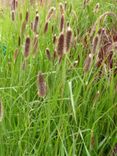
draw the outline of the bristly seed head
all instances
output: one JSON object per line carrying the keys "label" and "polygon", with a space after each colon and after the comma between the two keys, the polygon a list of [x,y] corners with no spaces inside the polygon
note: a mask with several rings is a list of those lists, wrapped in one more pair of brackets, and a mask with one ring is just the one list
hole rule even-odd
{"label": "bristly seed head", "polygon": [[43,97],[45,97],[47,93],[47,88],[46,83],[44,79],[44,75],[41,73],[40,72],[37,76],[37,80],[38,90],[38,96]]}
{"label": "bristly seed head", "polygon": [[11,10],[15,10],[16,6],[16,1],[14,0],[12,0],[11,5]]}
{"label": "bristly seed head", "polygon": [[26,28],[26,21],[24,20],[21,27],[21,34],[23,35],[24,32]]}
{"label": "bristly seed head", "polygon": [[66,33],[66,40],[65,45],[66,43],[65,47],[66,45],[65,49],[66,47],[66,52],[68,52],[69,51],[71,47],[72,37],[72,31],[70,27],[68,27]]}
{"label": "bristly seed head", "polygon": [[12,13],[12,21],[16,20],[15,19],[15,10],[12,10],[11,15]]}
{"label": "bristly seed head", "polygon": [[54,49],[53,57],[53,61],[56,59],[57,55],[57,51],[58,50]]}
{"label": "bristly seed head", "polygon": [[46,55],[49,61],[50,59],[51,61],[51,56],[50,49],[48,48],[46,48]]}
{"label": "bristly seed head", "polygon": [[98,13],[100,5],[101,4],[97,3],[94,9],[94,13]]}
{"label": "bristly seed head", "polygon": [[56,44],[57,38],[56,33],[53,37],[53,43]]}
{"label": "bristly seed head", "polygon": [[18,40],[18,46],[22,45],[21,44],[21,37],[19,35]]}
{"label": "bristly seed head", "polygon": [[26,16],[25,19],[27,23],[29,20],[29,11],[27,9],[26,14]]}
{"label": "bristly seed head", "polygon": [[64,52],[65,43],[64,40],[64,33],[62,32],[59,37],[58,39],[57,52],[58,56],[61,57],[63,56]]}
{"label": "bristly seed head", "polygon": [[44,29],[44,33],[46,33],[48,31],[48,27],[49,23],[50,22],[46,21]]}
{"label": "bristly seed head", "polygon": [[48,10],[48,14],[46,18],[46,21],[49,21],[52,17],[55,10],[56,10],[55,7],[51,7],[49,11]]}
{"label": "bristly seed head", "polygon": [[37,30],[39,22],[39,16],[40,15],[36,14],[34,25],[34,32],[37,33]]}
{"label": "bristly seed head", "polygon": [[30,37],[27,37],[25,43],[25,47],[24,56],[26,59],[29,55],[30,49]]}
{"label": "bristly seed head", "polygon": [[93,55],[90,53],[87,57],[84,64],[84,72],[86,72],[90,69],[92,62]]}
{"label": "bristly seed head", "polygon": [[15,4],[17,9],[18,5],[18,0],[16,0],[16,3]]}
{"label": "bristly seed head", "polygon": [[95,53],[96,51],[99,40],[99,36],[97,35],[93,40],[93,41],[92,53]]}
{"label": "bristly seed head", "polygon": [[65,24],[64,14],[62,14],[60,24],[60,31],[61,33],[64,29],[64,22]]}
{"label": "bristly seed head", "polygon": [[64,14],[65,10],[64,5],[61,3],[59,4],[60,8],[61,15]]}

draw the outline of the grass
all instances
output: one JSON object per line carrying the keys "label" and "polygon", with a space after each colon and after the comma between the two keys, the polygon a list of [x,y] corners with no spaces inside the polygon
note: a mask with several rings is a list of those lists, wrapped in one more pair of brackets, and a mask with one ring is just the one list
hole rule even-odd
{"label": "grass", "polygon": [[[112,12],[117,16],[116,4],[117,2],[113,0],[106,0],[90,1],[87,6],[83,7],[83,2],[80,0],[67,0],[67,8],[65,12],[65,21],[70,23],[70,26],[73,32],[73,36],[77,36],[77,41],[74,46],[71,47],[70,52],[63,56],[61,62],[59,62],[57,57],[54,61],[48,59],[45,53],[46,48],[49,48],[52,56],[55,48],[52,41],[53,34],[56,34],[58,37],[60,33],[59,29],[60,19],[59,0],[53,1],[51,3],[35,6],[31,5],[28,1],[23,5],[20,4],[16,10],[15,21],[12,21],[11,16],[11,11],[8,7],[0,11],[0,97],[3,108],[3,118],[0,124],[0,156],[81,156],[107,156],[116,155],[117,137],[117,85],[117,75],[114,74],[114,66],[109,72],[107,68],[100,77],[99,73],[101,68],[95,68],[95,60],[89,70],[85,73],[83,68],[86,57],[90,53],[92,45],[90,38],[89,29],[92,29],[94,25],[96,23],[95,36],[100,28],[105,28],[111,32],[114,28],[117,32],[117,18],[114,16],[108,16],[101,22],[96,22],[105,11]],[[39,24],[38,28],[39,40],[39,47],[35,58],[32,54],[33,46],[31,45],[29,57],[25,59],[24,54],[25,38],[30,35],[31,43],[32,45],[35,33],[30,29],[30,24],[35,18],[35,12],[37,8],[39,15]],[[45,82],[47,86],[47,94],[43,97],[38,96],[37,73],[43,73]],[[51,6],[56,7],[56,13],[51,19],[47,33],[44,33],[45,20],[48,12]],[[23,34],[21,32],[22,22],[24,21],[27,8],[29,11],[29,21]],[[93,12],[97,2],[101,5],[97,13]],[[14,53],[17,48],[19,52],[17,57],[14,61]],[[22,44],[18,45],[18,41],[20,35]],[[87,37],[87,44],[85,44],[84,37]],[[116,52],[113,59],[117,62],[116,55]],[[18,17],[22,12],[22,20]],[[50,27],[54,27],[53,33]],[[23,70],[24,61],[26,63]],[[79,62],[74,65],[74,64],[77,60]]]}

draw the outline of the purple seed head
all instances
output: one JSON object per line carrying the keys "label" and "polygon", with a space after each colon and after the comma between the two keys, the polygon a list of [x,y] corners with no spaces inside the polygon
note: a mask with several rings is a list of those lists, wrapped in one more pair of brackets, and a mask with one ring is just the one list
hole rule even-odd
{"label": "purple seed head", "polygon": [[29,55],[30,49],[30,37],[27,37],[25,43],[25,47],[24,56],[26,59]]}
{"label": "purple seed head", "polygon": [[62,32],[64,29],[64,22],[65,24],[64,14],[62,14],[60,24],[60,31]]}
{"label": "purple seed head", "polygon": [[63,56],[64,52],[65,41],[64,40],[64,33],[62,31],[58,39],[57,52],[58,56],[61,57]]}
{"label": "purple seed head", "polygon": [[70,27],[68,27],[66,33],[66,44],[65,42],[66,46],[66,51],[67,53],[70,49],[72,40],[72,31]]}
{"label": "purple seed head", "polygon": [[29,11],[27,9],[26,14],[26,16],[25,19],[27,23],[29,20]]}
{"label": "purple seed head", "polygon": [[89,70],[91,66],[93,55],[90,53],[87,57],[84,63],[84,72],[90,71]]}
{"label": "purple seed head", "polygon": [[93,39],[93,43],[92,52],[95,53],[96,51],[99,40],[99,36],[98,35]]}
{"label": "purple seed head", "polygon": [[39,22],[39,15],[37,14],[35,18],[34,25],[34,32],[37,33],[37,30]]}
{"label": "purple seed head", "polygon": [[44,79],[44,77],[42,73],[39,73],[37,76],[37,80],[38,92],[38,96],[43,97],[45,97],[47,93],[47,88],[46,83]]}
{"label": "purple seed head", "polygon": [[12,0],[11,5],[11,10],[15,10],[16,6],[16,1],[14,0]]}

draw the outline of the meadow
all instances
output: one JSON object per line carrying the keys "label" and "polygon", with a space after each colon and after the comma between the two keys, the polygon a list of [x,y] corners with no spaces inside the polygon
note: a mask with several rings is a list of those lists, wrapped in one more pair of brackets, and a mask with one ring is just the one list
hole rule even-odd
{"label": "meadow", "polygon": [[33,0],[21,1],[13,0],[11,4],[6,6],[1,4],[0,9],[0,156],[117,156],[117,1],[115,0],[54,0],[48,0],[46,1],[40,0],[36,2]]}

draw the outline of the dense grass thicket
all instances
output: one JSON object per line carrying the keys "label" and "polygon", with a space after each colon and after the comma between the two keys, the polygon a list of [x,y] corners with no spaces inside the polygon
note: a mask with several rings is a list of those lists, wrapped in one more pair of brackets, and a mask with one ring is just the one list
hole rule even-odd
{"label": "dense grass thicket", "polygon": [[66,1],[52,0],[44,2],[41,0],[36,3],[28,0],[23,2],[13,0],[11,6],[4,7],[0,6],[0,93],[0,156],[117,156],[117,0],[68,0]]}

